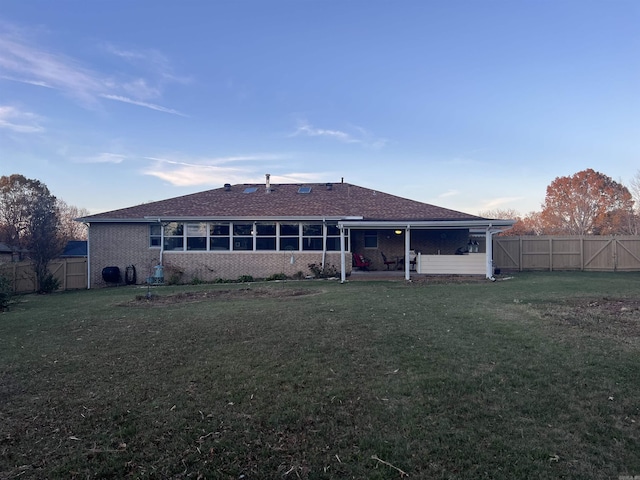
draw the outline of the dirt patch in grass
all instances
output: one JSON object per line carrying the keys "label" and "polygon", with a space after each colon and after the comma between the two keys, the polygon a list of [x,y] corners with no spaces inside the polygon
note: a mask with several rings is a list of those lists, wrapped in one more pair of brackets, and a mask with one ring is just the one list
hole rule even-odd
{"label": "dirt patch in grass", "polygon": [[611,338],[621,342],[636,344],[640,344],[640,299],[624,298],[612,298],[605,297],[597,299],[571,299],[562,304],[546,304],[542,312],[543,317],[548,318],[559,324],[587,334]]}
{"label": "dirt patch in grass", "polygon": [[278,299],[316,295],[322,292],[317,290],[303,289],[290,289],[245,288],[241,289],[215,290],[191,292],[183,292],[171,294],[157,294],[153,292],[150,293],[137,295],[133,300],[122,305],[129,306],[161,306],[186,303],[190,303],[208,300],[212,300],[257,299],[273,298]]}

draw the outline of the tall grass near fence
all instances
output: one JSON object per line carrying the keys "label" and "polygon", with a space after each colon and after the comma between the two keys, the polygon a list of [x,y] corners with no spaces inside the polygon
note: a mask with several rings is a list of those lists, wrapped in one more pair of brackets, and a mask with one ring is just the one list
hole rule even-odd
{"label": "tall grass near fence", "polygon": [[325,281],[238,285],[138,288],[127,287],[22,297],[0,316],[0,478],[288,478],[318,479],[461,478],[615,478],[619,475],[640,475],[640,383],[640,327],[640,274],[519,274],[505,281],[448,284],[388,282],[354,282],[343,285]]}

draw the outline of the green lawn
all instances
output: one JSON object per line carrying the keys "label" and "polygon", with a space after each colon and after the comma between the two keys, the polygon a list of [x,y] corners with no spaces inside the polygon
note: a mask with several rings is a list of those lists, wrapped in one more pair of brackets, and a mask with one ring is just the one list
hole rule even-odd
{"label": "green lawn", "polygon": [[8,312],[0,313],[0,479],[27,478],[388,479],[404,477],[426,479],[616,479],[621,475],[640,475],[640,273],[520,273],[507,280],[460,283],[349,282],[315,281],[169,287],[155,287],[150,301],[145,288],[126,287],[18,297]]}

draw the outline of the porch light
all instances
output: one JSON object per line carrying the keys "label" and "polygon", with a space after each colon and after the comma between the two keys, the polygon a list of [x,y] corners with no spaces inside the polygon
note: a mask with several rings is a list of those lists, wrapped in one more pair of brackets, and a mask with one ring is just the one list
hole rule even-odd
{"label": "porch light", "polygon": [[401,235],[402,234],[402,230],[398,230],[400,229],[396,230],[393,232],[397,235]]}

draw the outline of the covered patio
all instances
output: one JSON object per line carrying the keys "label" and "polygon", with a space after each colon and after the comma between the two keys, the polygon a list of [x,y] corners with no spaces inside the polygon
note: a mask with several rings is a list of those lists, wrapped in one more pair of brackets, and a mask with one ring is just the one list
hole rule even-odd
{"label": "covered patio", "polygon": [[[474,219],[470,220],[396,221],[343,220],[339,222],[341,249],[341,282],[346,281],[347,261],[351,257],[346,248],[345,235],[349,231],[349,245],[351,252],[360,254],[360,250],[368,252],[374,256],[382,256],[381,245],[399,246],[398,255],[392,255],[401,259],[398,270],[383,270],[391,278],[400,273],[405,280],[410,280],[411,274],[424,275],[482,275],[488,279],[493,279],[492,236],[513,227],[514,220],[502,220]],[[377,260],[378,266],[382,260]]]}

